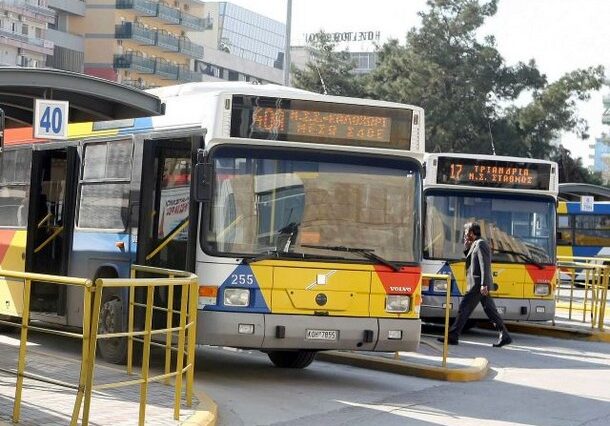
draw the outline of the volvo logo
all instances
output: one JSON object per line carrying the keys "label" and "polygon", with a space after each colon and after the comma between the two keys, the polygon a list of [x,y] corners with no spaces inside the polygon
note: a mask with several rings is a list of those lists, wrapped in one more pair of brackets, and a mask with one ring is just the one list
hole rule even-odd
{"label": "volvo logo", "polygon": [[324,306],[327,302],[327,297],[325,294],[321,293],[317,294],[315,299],[316,303],[320,306]]}

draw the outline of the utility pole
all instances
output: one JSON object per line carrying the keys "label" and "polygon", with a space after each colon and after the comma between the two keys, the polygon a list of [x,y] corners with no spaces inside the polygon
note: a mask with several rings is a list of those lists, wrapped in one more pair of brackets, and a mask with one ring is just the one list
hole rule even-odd
{"label": "utility pole", "polygon": [[291,26],[292,4],[292,0],[287,0],[287,11],[286,24],[285,45],[284,68],[284,86],[290,86],[290,73],[291,63],[290,56],[291,34]]}

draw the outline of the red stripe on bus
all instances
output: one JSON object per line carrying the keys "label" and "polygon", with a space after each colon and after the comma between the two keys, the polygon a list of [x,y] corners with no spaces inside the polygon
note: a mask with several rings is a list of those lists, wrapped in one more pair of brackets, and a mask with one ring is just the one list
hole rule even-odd
{"label": "red stripe on bus", "polygon": [[33,127],[26,127],[22,128],[11,128],[5,130],[5,138],[4,142],[5,146],[11,146],[25,144],[36,143],[45,141],[45,139],[34,138],[33,133]]}
{"label": "red stripe on bus", "polygon": [[417,288],[421,275],[421,267],[401,267],[400,271],[395,272],[390,268],[386,266],[375,266],[375,270],[387,294],[406,294],[410,295],[414,293]]}
{"label": "red stripe on bus", "polygon": [[10,247],[14,236],[16,232],[15,230],[0,230],[0,263],[3,261],[6,253]]}

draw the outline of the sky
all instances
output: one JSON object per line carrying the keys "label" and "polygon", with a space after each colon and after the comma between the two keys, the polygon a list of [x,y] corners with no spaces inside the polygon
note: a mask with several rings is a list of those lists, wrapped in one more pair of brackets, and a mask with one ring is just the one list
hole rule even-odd
{"label": "sky", "polygon": [[[499,0],[497,14],[488,20],[480,32],[481,36],[491,34],[495,36],[498,49],[508,65],[523,61],[535,60],[540,71],[545,74],[550,82],[557,80],[565,73],[576,69],[599,65],[605,65],[607,78],[610,78],[610,0]],[[292,0],[292,13],[291,45],[304,45],[305,34],[315,33],[322,29],[327,32],[369,31],[380,32],[382,42],[390,38],[396,38],[403,43],[408,30],[421,24],[417,12],[426,9],[426,0]],[[610,133],[610,127],[600,123],[603,110],[602,95],[610,96],[610,87],[605,86],[601,91],[593,93],[590,101],[579,103],[579,114],[588,121],[590,138],[584,141],[570,133],[562,134],[561,143],[577,157],[582,157],[585,165],[591,164],[589,144],[603,133]],[[282,22],[286,22],[286,0],[229,0],[233,3]],[[371,45],[356,43],[348,45],[350,50],[355,51],[371,49]]]}

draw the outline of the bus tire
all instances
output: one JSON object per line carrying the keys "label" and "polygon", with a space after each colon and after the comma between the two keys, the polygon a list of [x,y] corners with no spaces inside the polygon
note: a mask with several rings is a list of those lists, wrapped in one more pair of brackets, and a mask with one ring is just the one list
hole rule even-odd
{"label": "bus tire", "polygon": [[289,368],[300,369],[308,367],[315,359],[318,351],[304,350],[300,350],[296,351],[269,351],[267,354],[269,358],[276,367],[283,368]]}
{"label": "bus tire", "polygon": [[[120,292],[113,289],[107,289],[102,293],[102,297],[98,329],[98,334],[124,332],[126,328],[123,303]],[[98,352],[105,361],[116,364],[125,364],[127,360],[127,338],[113,338],[111,339],[98,339],[97,344]],[[96,278],[116,278],[119,276],[114,269],[108,268],[102,268],[98,273]]]}
{"label": "bus tire", "polygon": [[[124,331],[123,320],[123,304],[119,297],[113,296],[103,301],[101,307],[98,334],[121,332]],[[127,359],[127,338],[113,338],[111,339],[99,339],[97,343],[99,353],[105,361],[116,364],[125,364]]]}

